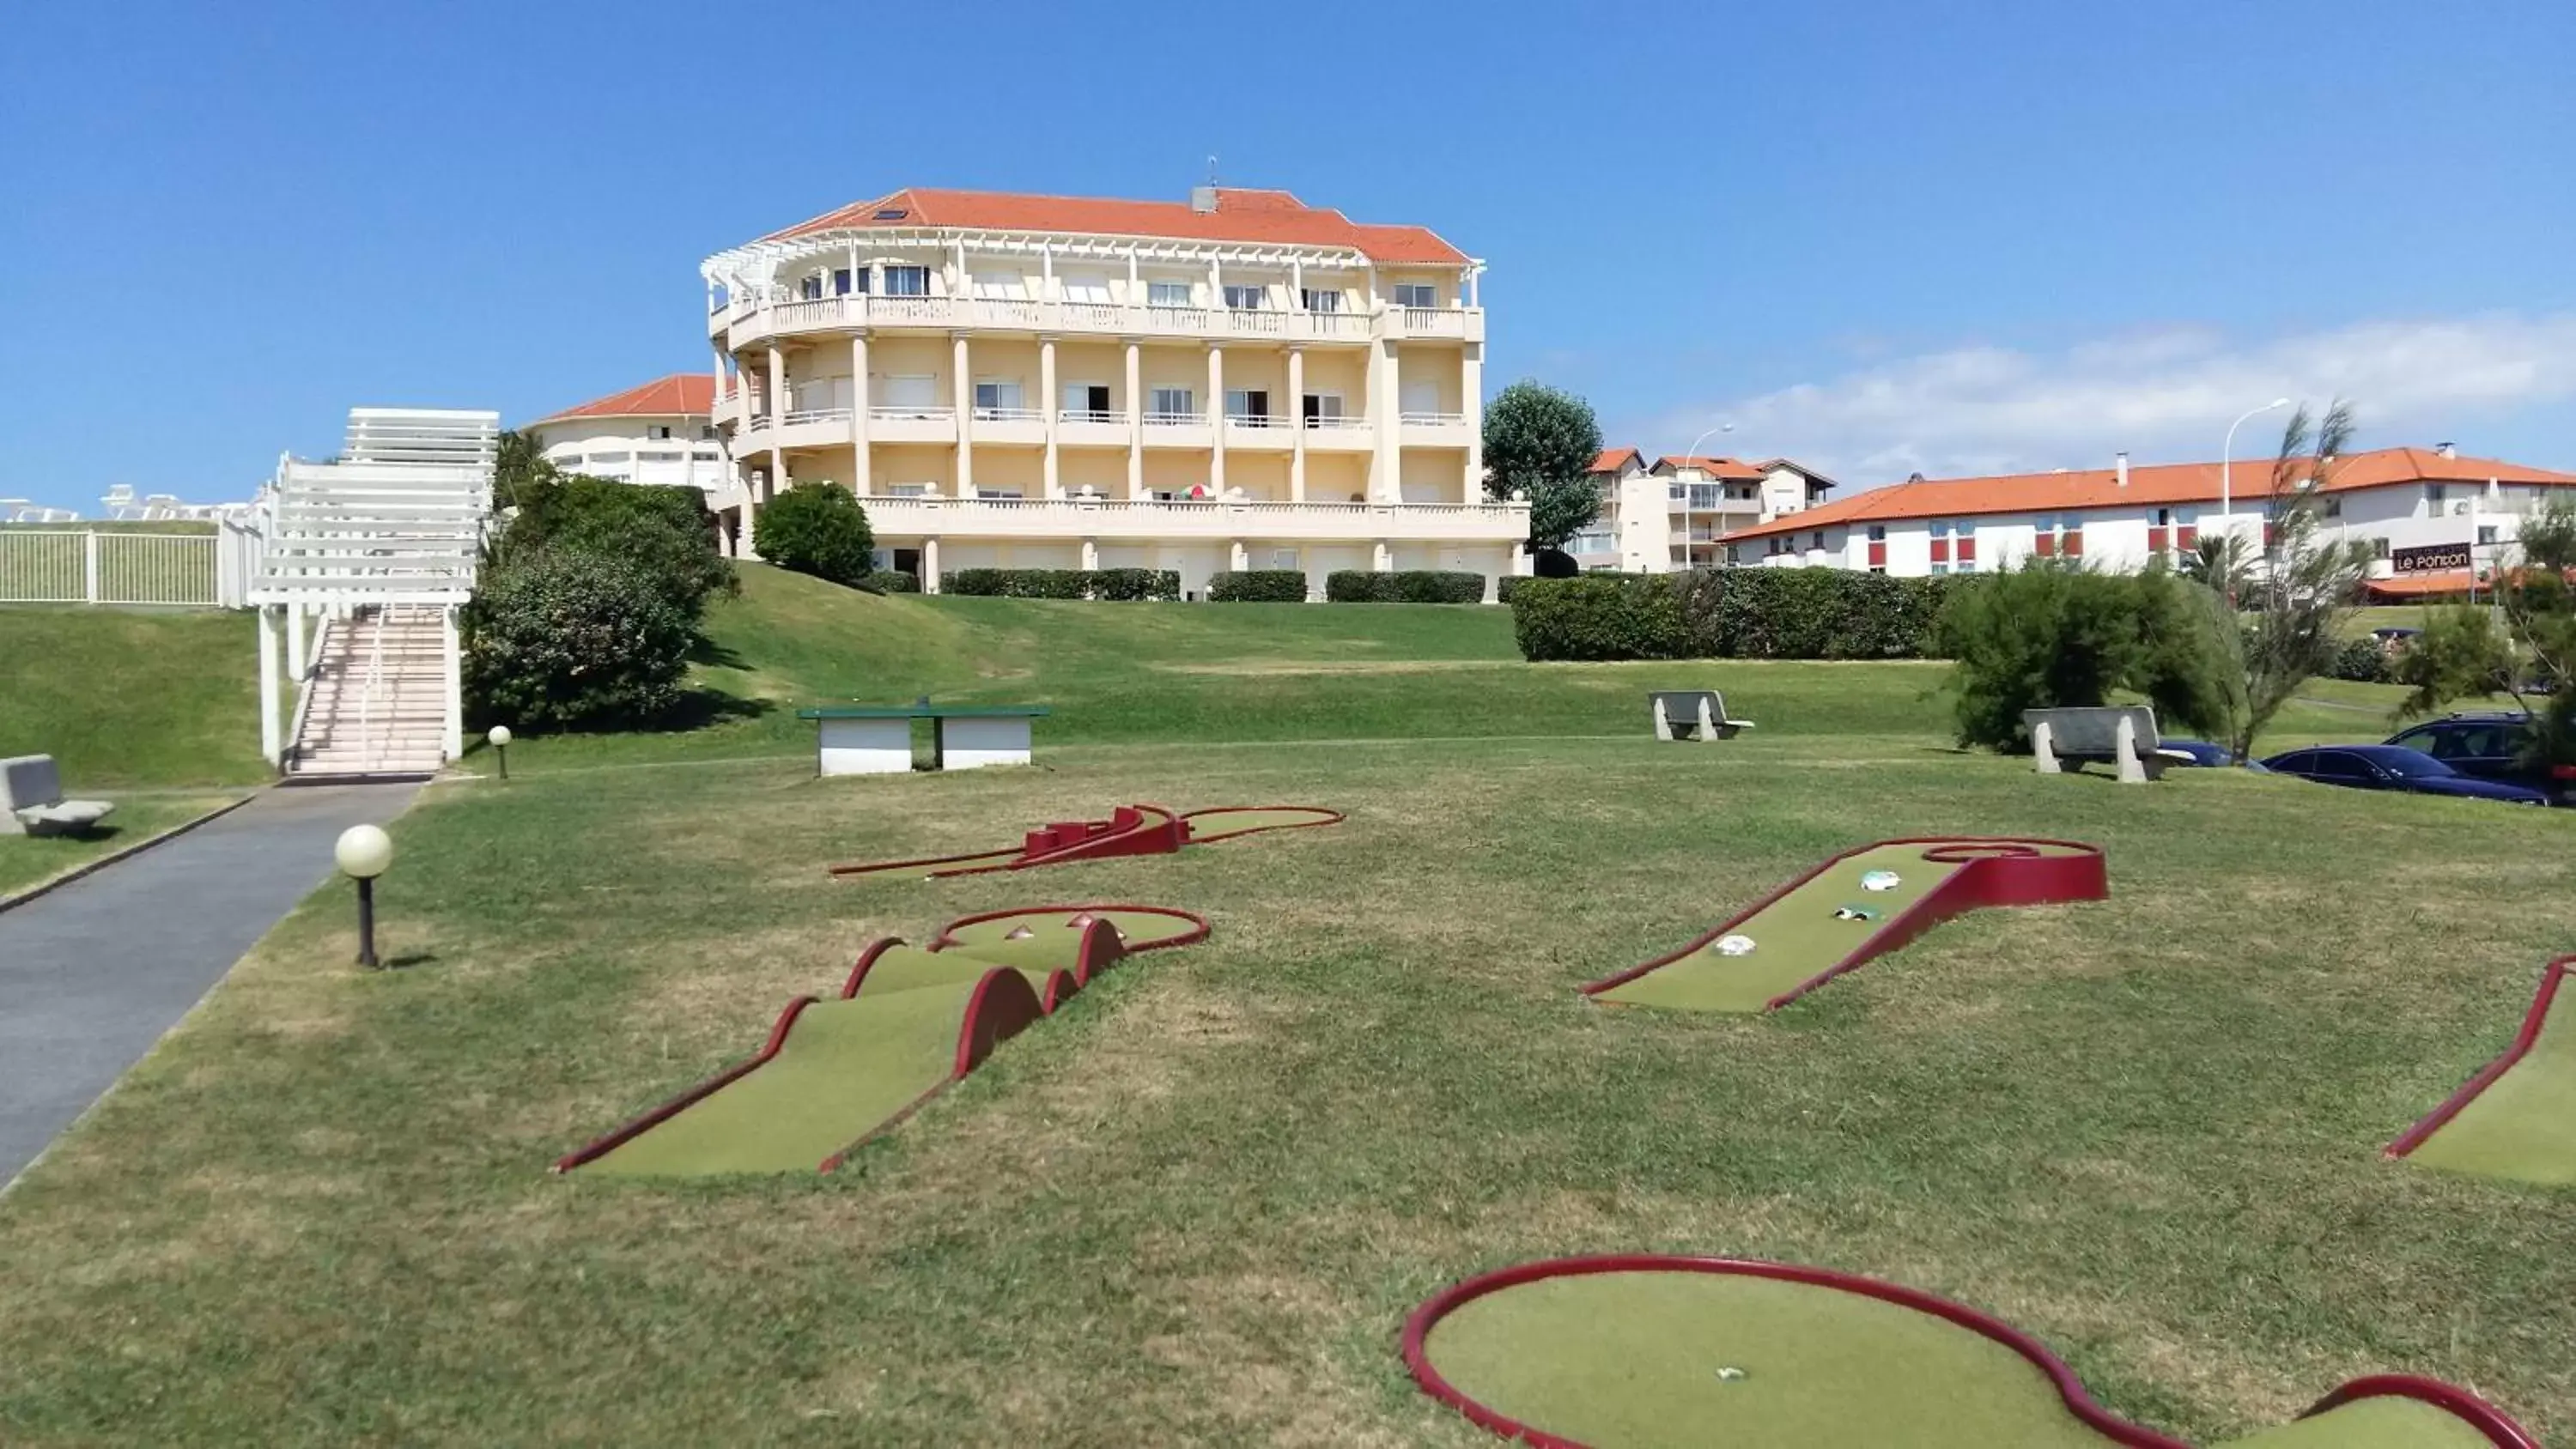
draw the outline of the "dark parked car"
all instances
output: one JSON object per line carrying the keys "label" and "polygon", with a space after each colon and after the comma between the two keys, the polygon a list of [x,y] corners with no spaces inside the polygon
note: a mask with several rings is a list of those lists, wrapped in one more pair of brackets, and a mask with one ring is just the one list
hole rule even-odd
{"label": "dark parked car", "polygon": [[2423,752],[2467,776],[2510,783],[2542,791],[2557,805],[2576,806],[2576,765],[2534,766],[2524,763],[2534,733],[2531,716],[2519,710],[2457,713],[2410,727],[2393,735],[2384,743]]}
{"label": "dark parked car", "polygon": [[2224,746],[2204,741],[2168,738],[2160,742],[2161,748],[2190,756],[2189,765],[2204,767],[2224,767],[2232,762],[2231,752]]}
{"label": "dark parked car", "polygon": [[2549,797],[2541,791],[2517,784],[2464,775],[2431,755],[2402,746],[2383,744],[2328,746],[2284,752],[2262,762],[2269,771],[2339,786],[2486,799],[2535,806],[2547,805]]}

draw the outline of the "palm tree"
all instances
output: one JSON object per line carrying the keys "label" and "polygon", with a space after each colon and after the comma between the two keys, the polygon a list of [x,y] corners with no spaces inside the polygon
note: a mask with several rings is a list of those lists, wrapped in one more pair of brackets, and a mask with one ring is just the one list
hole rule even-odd
{"label": "palm tree", "polygon": [[2224,597],[2235,597],[2249,591],[2252,574],[2250,557],[2243,542],[2225,534],[2199,536],[2191,553],[2181,560],[2178,571],[2182,577],[2203,584]]}
{"label": "palm tree", "polygon": [[2242,639],[2245,693],[2231,748],[2239,763],[2249,755],[2253,740],[2304,682],[2326,670],[2339,641],[2339,625],[2351,612],[2374,553],[2368,544],[2353,540],[2327,541],[2319,537],[2324,513],[2323,498],[2354,431],[2351,405],[2338,399],[2319,420],[2302,405],[2287,423],[2272,474],[2262,566],[2239,598],[2252,600]]}

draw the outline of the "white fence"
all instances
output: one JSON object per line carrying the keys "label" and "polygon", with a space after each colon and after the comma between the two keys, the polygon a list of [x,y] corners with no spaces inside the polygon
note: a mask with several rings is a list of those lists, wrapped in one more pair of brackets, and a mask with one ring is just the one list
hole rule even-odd
{"label": "white fence", "polygon": [[247,590],[259,558],[259,536],[254,528],[227,521],[209,533],[161,533],[67,529],[0,529],[0,603],[127,604],[236,608],[247,607]]}

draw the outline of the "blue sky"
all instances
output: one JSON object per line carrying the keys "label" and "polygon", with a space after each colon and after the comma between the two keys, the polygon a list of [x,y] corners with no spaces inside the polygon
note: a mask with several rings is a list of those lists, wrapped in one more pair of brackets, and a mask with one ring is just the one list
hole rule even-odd
{"label": "blue sky", "polygon": [[0,493],[87,508],[115,481],[200,501],[245,496],[285,449],[327,455],[352,403],[493,406],[514,422],[706,360],[695,264],[709,252],[849,200],[912,183],[1178,199],[1215,154],[1228,183],[1284,187],[1362,220],[1424,222],[1489,262],[1490,385],[1532,375],[1590,397],[1611,440],[1671,452],[1721,418],[1738,425],[1714,450],[1805,457],[1859,487],[1930,473],[2211,456],[2231,416],[2278,393],[2355,396],[2369,443],[2457,441],[2465,451],[2576,470],[2576,4],[1966,4],[1302,5],[1270,15],[1111,24],[1011,0],[886,28],[864,6],[734,10],[697,4],[250,4],[22,7],[0,59],[0,389],[19,419],[0,449]]}

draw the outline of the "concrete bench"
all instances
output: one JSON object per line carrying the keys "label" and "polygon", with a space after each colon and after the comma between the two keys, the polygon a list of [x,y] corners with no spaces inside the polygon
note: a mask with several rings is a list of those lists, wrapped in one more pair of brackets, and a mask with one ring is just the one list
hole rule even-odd
{"label": "concrete bench", "polygon": [[1032,719],[1050,714],[1046,706],[933,706],[923,699],[911,705],[887,707],[839,706],[800,710],[798,717],[818,722],[818,775],[903,772],[913,769],[912,720],[928,717],[933,725],[933,769],[959,769],[1008,764],[1030,764],[1032,759]]}
{"label": "concrete bench", "polygon": [[1722,697],[1717,691],[1650,691],[1655,739],[1709,741],[1733,738],[1741,730],[1753,727],[1753,721],[1728,718]]}
{"label": "concrete bench", "polygon": [[50,755],[32,755],[0,759],[0,833],[39,836],[75,834],[85,831],[113,811],[110,802],[63,799],[56,762]]}
{"label": "concrete bench", "polygon": [[2091,760],[2114,764],[2123,783],[2140,783],[2160,777],[2167,765],[2194,763],[2188,752],[2162,749],[2153,710],[2145,706],[2123,707],[2072,707],[2024,710],[2022,718],[2031,736],[2038,774],[2062,773],[2067,762],[2078,766]]}

